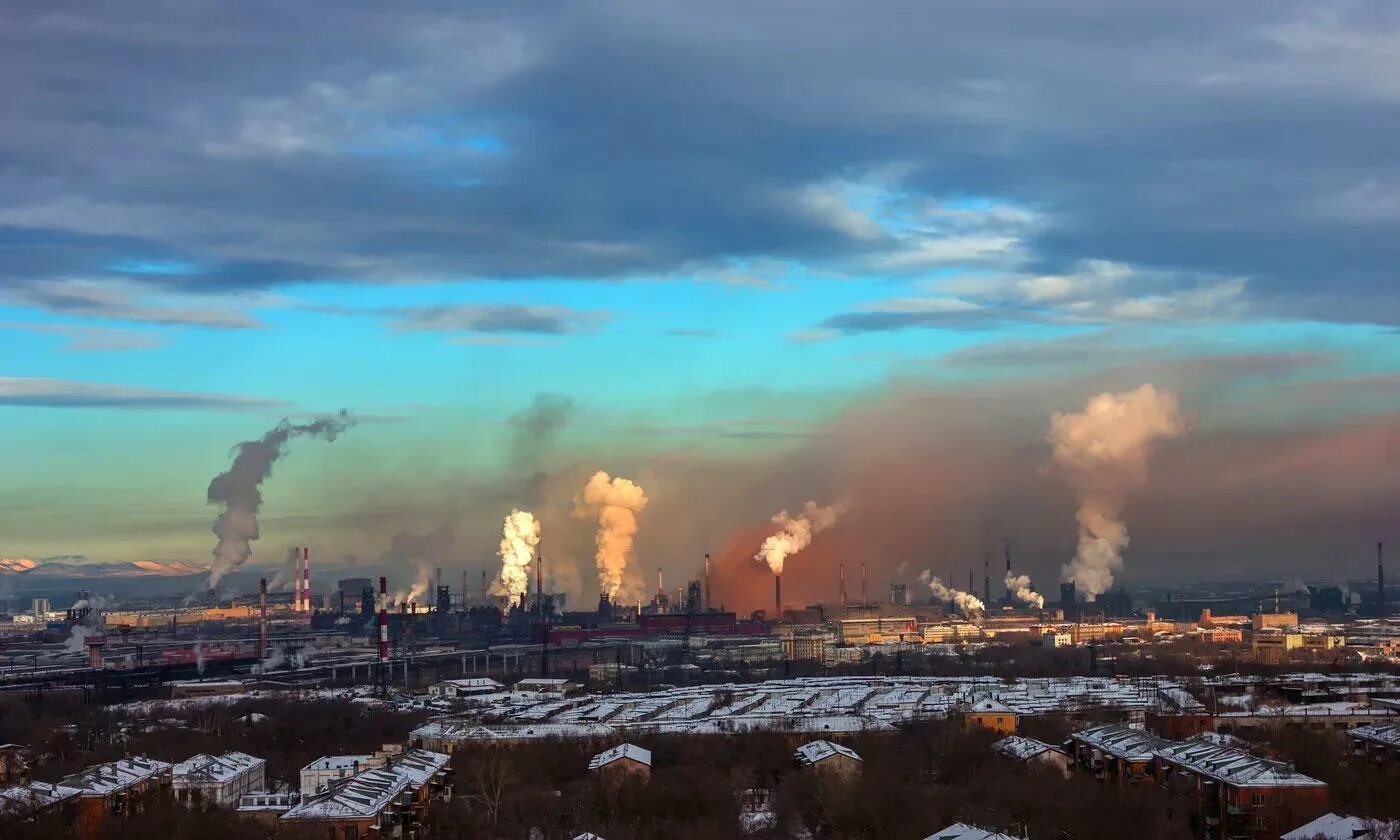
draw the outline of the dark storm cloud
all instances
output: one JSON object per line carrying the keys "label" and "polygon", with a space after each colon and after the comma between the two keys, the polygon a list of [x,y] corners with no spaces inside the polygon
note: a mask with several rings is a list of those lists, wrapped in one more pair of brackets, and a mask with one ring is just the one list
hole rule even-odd
{"label": "dark storm cloud", "polygon": [[185,7],[104,3],[61,12],[44,3],[9,3],[0,19],[0,62],[10,118],[0,124],[0,224],[31,226],[39,247],[0,267],[0,282],[102,274],[111,258],[187,260],[202,270],[142,278],[181,291],[267,288],[303,281],[372,282],[522,276],[608,277],[662,274],[737,257],[772,256],[822,264],[871,258],[893,247],[889,236],[811,188],[892,170],[903,196],[991,196],[1037,210],[1044,219],[1023,245],[1032,270],[1053,272],[1089,257],[1248,278],[1254,313],[1400,323],[1391,270],[1400,255],[1400,166],[1391,150],[1400,131],[1400,84],[1391,44],[1400,8],[1384,2],[1129,5],[1108,0],[1070,0],[1054,4],[994,2],[952,8],[928,3],[584,3],[401,10],[368,3],[337,3],[332,27],[318,7],[264,2]]}

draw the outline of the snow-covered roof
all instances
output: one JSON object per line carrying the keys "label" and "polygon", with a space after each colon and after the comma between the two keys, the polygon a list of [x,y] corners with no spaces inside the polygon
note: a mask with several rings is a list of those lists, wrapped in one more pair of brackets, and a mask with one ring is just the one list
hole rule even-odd
{"label": "snow-covered roof", "polygon": [[1035,739],[1016,735],[1011,735],[996,742],[991,746],[994,750],[1006,756],[1023,760],[1028,760],[1048,751],[1063,753],[1058,748]]}
{"label": "snow-covered roof", "polygon": [[1392,822],[1388,824],[1375,820],[1329,813],[1283,835],[1281,840],[1315,840],[1319,837],[1323,840],[1366,840],[1375,836],[1380,828],[1400,829],[1400,823]]}
{"label": "snow-covered roof", "polygon": [[369,765],[373,759],[373,755],[337,755],[333,756],[324,756],[313,761],[303,768],[303,772],[310,771],[323,771],[349,769],[354,769],[357,765],[363,767]]}
{"label": "snow-covered roof", "polygon": [[803,745],[795,750],[794,757],[799,764],[806,766],[814,765],[821,761],[836,755],[841,755],[861,762],[860,756],[853,749],[825,740],[816,740]]}
{"label": "snow-covered roof", "polygon": [[1143,730],[1117,724],[1106,724],[1075,733],[1070,736],[1072,740],[1084,744],[1123,761],[1138,762],[1151,760],[1159,749],[1170,746],[1170,742],[1153,735]]}
{"label": "snow-covered roof", "polygon": [[231,781],[241,774],[264,763],[263,759],[239,752],[229,752],[219,756],[198,754],[174,766],[172,771],[173,781],[176,786],[209,783],[221,784]]}
{"label": "snow-covered roof", "polygon": [[373,818],[387,808],[401,792],[419,788],[447,763],[449,757],[443,754],[422,750],[414,750],[388,765],[361,773],[323,793],[307,796],[300,804],[281,815],[283,820],[312,820]]}
{"label": "snow-covered roof", "polygon": [[1243,751],[1206,742],[1193,740],[1169,745],[1158,750],[1156,754],[1164,760],[1190,771],[1235,787],[1325,787],[1326,783],[1300,773],[1288,765],[1258,757]]}
{"label": "snow-covered roof", "polygon": [[650,751],[629,743],[624,743],[596,755],[591,760],[588,766],[588,770],[595,770],[622,759],[629,759],[650,767],[652,760],[652,755]]}
{"label": "snow-covered roof", "polygon": [[1014,710],[1005,704],[995,699],[983,699],[972,704],[971,708],[971,712],[985,714],[1014,714]]}
{"label": "snow-covered roof", "polygon": [[0,815],[17,816],[30,813],[76,796],[82,791],[59,784],[49,784],[41,782],[31,782],[27,784],[0,789]]}
{"label": "snow-covered roof", "polygon": [[1388,723],[1384,724],[1365,724],[1352,729],[1349,734],[1353,737],[1385,746],[1400,747],[1400,724]]}
{"label": "snow-covered roof", "polygon": [[454,686],[459,689],[494,690],[498,690],[504,687],[503,684],[491,678],[483,677],[476,677],[474,678],[467,678],[451,679],[443,681],[443,684]]}
{"label": "snow-covered roof", "polygon": [[104,796],[124,790],[171,768],[171,764],[144,757],[130,757],[116,761],[93,766],[63,779],[60,785],[77,789],[82,796]]}
{"label": "snow-covered roof", "polygon": [[1003,834],[961,823],[955,823],[929,836],[924,840],[1017,840],[1009,835]]}

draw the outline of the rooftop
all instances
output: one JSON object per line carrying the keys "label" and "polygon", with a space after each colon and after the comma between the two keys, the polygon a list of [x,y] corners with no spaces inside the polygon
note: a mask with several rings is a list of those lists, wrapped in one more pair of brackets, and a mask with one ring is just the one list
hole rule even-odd
{"label": "rooftop", "polygon": [[198,754],[174,766],[172,773],[175,784],[226,783],[264,763],[262,759],[239,752],[231,752],[218,756]]}
{"label": "rooftop", "polygon": [[1353,737],[1385,746],[1400,747],[1400,724],[1392,723],[1360,725],[1352,729],[1349,734]]}
{"label": "rooftop", "polygon": [[31,782],[27,784],[0,789],[0,815],[18,816],[35,811],[76,796],[81,792],[77,789],[56,784],[49,784],[41,782]]}
{"label": "rooftop", "polygon": [[652,762],[652,755],[650,751],[629,743],[625,743],[593,756],[588,766],[588,770],[596,770],[622,759],[630,759],[650,767]]}
{"label": "rooftop", "polygon": [[80,795],[93,796],[104,796],[124,790],[172,768],[171,764],[144,757],[130,757],[116,761],[93,766],[63,779],[60,785],[77,789]]}
{"label": "rooftop", "polygon": [[841,755],[861,762],[860,756],[853,750],[847,747],[824,740],[816,740],[803,745],[795,751],[794,757],[799,764],[806,766],[814,765],[819,762],[837,755]]}
{"label": "rooftop", "polygon": [[1400,827],[1400,823],[1393,822],[1385,823],[1375,820],[1328,813],[1283,835],[1281,840],[1368,840],[1372,838],[1379,840],[1378,830],[1384,828],[1394,830]]}
{"label": "rooftop", "polygon": [[361,773],[323,793],[308,796],[299,804],[282,815],[283,820],[312,820],[374,818],[390,806],[401,792],[421,787],[450,760],[448,755],[415,749],[388,765]]}
{"label": "rooftop", "polygon": [[1158,752],[1160,758],[1179,767],[1234,787],[1325,787],[1326,783],[1300,773],[1289,765],[1261,758],[1240,750],[1200,740],[1192,740],[1162,747]]}
{"label": "rooftop", "polygon": [[1162,739],[1145,731],[1118,724],[1106,724],[1075,733],[1070,736],[1072,740],[1089,746],[1120,760],[1132,762],[1151,761],[1160,749],[1170,746],[1172,742]]}
{"label": "rooftop", "polygon": [[310,771],[321,771],[347,769],[353,769],[356,765],[367,766],[373,759],[373,755],[339,755],[337,756],[324,756],[315,760],[303,768],[303,772]]}
{"label": "rooftop", "polygon": [[1060,749],[1049,744],[1025,736],[1012,735],[995,742],[992,746],[994,750],[1006,756],[1023,760],[1028,760],[1048,751],[1063,753]]}

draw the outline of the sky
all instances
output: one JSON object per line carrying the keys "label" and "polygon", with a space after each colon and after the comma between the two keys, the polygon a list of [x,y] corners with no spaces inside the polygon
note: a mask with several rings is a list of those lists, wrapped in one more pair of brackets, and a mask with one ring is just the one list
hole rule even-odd
{"label": "sky", "polygon": [[[1387,497],[1400,488],[1400,296],[1394,274],[1400,251],[1400,8],[1385,2],[976,3],[596,3],[484,4],[88,3],[77,9],[17,0],[0,12],[0,75],[7,83],[0,137],[0,557],[203,560],[214,547],[206,485],[229,465],[232,447],[273,427],[349,408],[361,421],[335,443],[295,439],[267,481],[253,567],[280,565],[288,545],[308,543],[331,565],[489,567],[509,509],[536,506],[561,586],[593,594],[591,523],[572,514],[572,498],[598,468],[639,480],[652,502],[641,515],[634,571],[663,565],[678,582],[711,550],[743,572],[773,513],[846,497],[853,513],[814,547],[805,597],[821,597],[838,557],[867,557],[884,582],[928,568],[964,568],[1016,544],[1018,564],[1048,590],[1076,546],[1075,490],[1057,470],[1046,438],[1052,413],[1081,411],[1094,394],[1152,383],[1179,396],[1190,432],[1153,446],[1148,477],[1127,499],[1126,581],[1256,573],[1319,577],[1367,574],[1375,540],[1400,537]],[[404,555],[405,536],[438,533],[438,547]]]}

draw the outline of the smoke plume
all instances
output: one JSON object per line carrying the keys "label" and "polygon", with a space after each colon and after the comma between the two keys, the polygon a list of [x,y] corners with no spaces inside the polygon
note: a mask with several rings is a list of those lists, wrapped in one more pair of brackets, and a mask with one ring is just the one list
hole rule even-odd
{"label": "smoke plume", "polygon": [[261,484],[271,473],[273,465],[283,455],[286,444],[292,437],[311,436],[331,441],[353,425],[353,419],[346,411],[305,424],[294,424],[285,419],[259,439],[238,444],[232,466],[209,482],[207,503],[220,505],[222,510],[211,528],[219,539],[212,553],[213,561],[207,586],[212,590],[225,575],[242,567],[252,554],[251,542],[260,537],[257,518],[262,501]]}
{"label": "smoke plume", "polygon": [[575,499],[574,516],[581,518],[597,517],[599,527],[596,536],[596,560],[600,590],[615,600],[624,583],[624,574],[638,528],[636,515],[644,509],[648,501],[642,488],[626,478],[609,476],[606,471],[597,471]]}
{"label": "smoke plume", "polygon": [[492,594],[507,597],[513,604],[530,590],[530,565],[534,557],[534,551],[540,542],[541,530],[540,523],[530,512],[513,509],[505,518],[498,553],[502,561],[501,570],[492,588]]}
{"label": "smoke plume", "polygon": [[1011,593],[1014,598],[1027,605],[1043,610],[1045,601],[1043,596],[1032,589],[1029,575],[1015,575],[1008,572],[1005,578],[1005,586]]}
{"label": "smoke plume", "polygon": [[969,618],[975,618],[981,616],[985,610],[985,606],[981,600],[972,594],[945,586],[940,579],[932,575],[931,571],[926,569],[920,575],[920,580],[928,586],[935,596],[943,600],[952,602],[959,611]]}
{"label": "smoke plume", "polygon": [[390,547],[380,556],[380,564],[391,573],[411,568],[415,575],[414,581],[409,587],[398,589],[393,595],[393,603],[419,602],[422,596],[429,591],[433,584],[435,568],[444,565],[444,560],[450,559],[455,542],[454,530],[451,523],[445,523],[433,531],[421,534],[402,530],[394,533],[390,540]]}
{"label": "smoke plume", "polygon": [[839,504],[823,507],[809,500],[801,512],[794,516],[783,510],[772,518],[771,522],[779,527],[778,531],[766,538],[754,558],[767,564],[775,575],[782,574],[786,558],[806,548],[816,534],[833,526],[844,509],[844,505]]}
{"label": "smoke plume", "polygon": [[1134,391],[1104,393],[1090,399],[1082,412],[1073,414],[1053,413],[1048,437],[1056,459],[1078,497],[1079,542],[1075,557],[1062,567],[1061,580],[1075,582],[1077,589],[1092,598],[1110,589],[1115,571],[1122,569],[1122,553],[1130,541],[1121,514],[1129,491],[1145,483],[1147,462],[1154,440],[1175,438],[1187,430],[1175,395],[1146,383]]}

